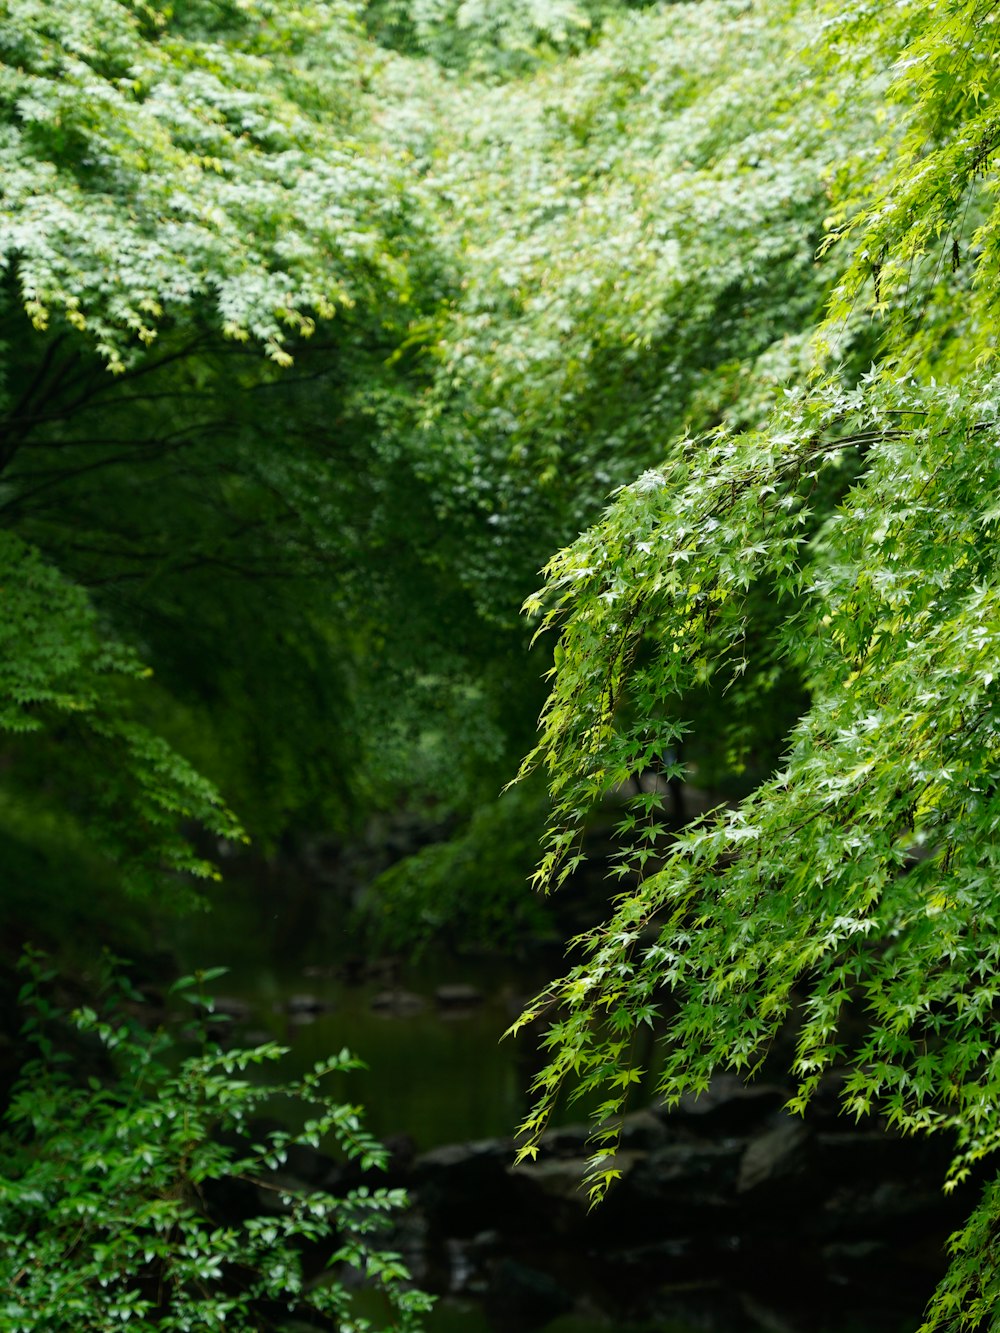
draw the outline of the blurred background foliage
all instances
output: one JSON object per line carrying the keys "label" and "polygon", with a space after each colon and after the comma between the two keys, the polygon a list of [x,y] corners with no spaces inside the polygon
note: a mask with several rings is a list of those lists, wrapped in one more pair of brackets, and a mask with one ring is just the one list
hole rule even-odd
{"label": "blurred background foliage", "polygon": [[[292,855],[317,834],[354,847],[374,817],[398,815],[423,832],[361,896],[371,938],[490,937],[499,918],[512,936],[545,930],[542,908],[518,897],[546,805],[540,792],[493,804],[531,742],[550,659],[518,612],[549,555],[599,516],[611,491],[660,461],[671,438],[726,423],[758,425],[785,383],[816,366],[811,338],[840,269],[815,257],[841,176],[880,115],[877,78],[843,98],[842,72],[807,55],[815,18],[804,6],[536,1],[493,7],[451,0],[177,5],[89,0],[70,9],[13,0],[0,21],[3,206],[0,222],[1,518],[5,593],[17,588],[0,680],[7,736],[0,754],[0,835],[9,883],[3,910],[14,936],[89,918],[97,890],[190,905],[192,885],[249,838],[257,856]],[[724,784],[767,769],[802,701],[793,670],[776,660],[725,695],[708,686],[692,695],[686,754],[700,781]],[[871,325],[849,318],[829,363],[850,384],[873,354]],[[760,587],[753,624],[766,640],[768,588]],[[144,919],[136,902],[108,919]],[[73,873],[55,868],[72,845]]]}

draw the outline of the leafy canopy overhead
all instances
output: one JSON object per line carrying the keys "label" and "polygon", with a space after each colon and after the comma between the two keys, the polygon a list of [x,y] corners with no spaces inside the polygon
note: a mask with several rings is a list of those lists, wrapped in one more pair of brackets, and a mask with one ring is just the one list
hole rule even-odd
{"label": "leafy canopy overhead", "polygon": [[175,7],[120,0],[88,0],[68,13],[38,0],[13,0],[0,21],[0,96],[5,209],[0,235],[0,262],[7,271],[16,263],[17,285],[37,328],[59,316],[91,336],[113,370],[122,370],[137,350],[194,307],[208,308],[229,338],[259,338],[278,363],[286,362],[288,337],[309,335],[319,320],[385,287],[394,289],[402,270],[389,241],[401,201],[391,164],[357,113],[368,60],[349,4],[195,3]]}
{"label": "leafy canopy overhead", "polygon": [[[460,30],[481,50],[449,78],[414,45],[379,49],[376,7],[246,4],[162,6],[91,0],[69,10],[20,1],[0,18],[5,163],[9,165],[0,232],[4,267],[1,520],[59,585],[75,585],[95,635],[144,666],[104,676],[99,711],[119,718],[97,764],[87,730],[39,702],[40,732],[15,746],[17,799],[52,805],[49,772],[66,774],[57,807],[84,832],[100,804],[104,849],[141,844],[146,867],[182,868],[175,833],[197,821],[235,836],[220,799],[124,740],[124,724],[168,740],[216,780],[250,832],[272,842],[291,827],[356,828],[369,805],[408,799],[469,814],[495,793],[529,740],[540,696],[516,610],[550,551],[596,517],[607,490],[661,459],[665,423],[758,420],[775,385],[794,371],[837,270],[813,262],[829,203],[827,177],[866,125],[871,99],[825,126],[830,81],[814,80],[790,101],[781,62],[806,32],[738,8],[590,9],[570,62],[552,57],[555,7],[531,6],[536,36],[517,38],[518,68],[491,61],[517,29],[433,18],[441,43]],[[155,818],[134,823],[128,800],[92,795],[106,761],[119,771],[118,789],[154,791],[163,771],[179,783]],[[854,366],[869,349],[859,320],[845,343]],[[756,57],[732,67],[727,31]],[[74,641],[76,628],[49,620],[51,639]]]}

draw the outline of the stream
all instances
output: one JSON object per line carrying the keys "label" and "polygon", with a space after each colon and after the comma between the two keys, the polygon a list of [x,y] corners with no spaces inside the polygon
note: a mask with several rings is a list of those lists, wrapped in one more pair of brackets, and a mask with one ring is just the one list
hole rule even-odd
{"label": "stream", "polygon": [[[849,1226],[830,1229],[831,1243],[803,1244],[797,1208],[836,1210],[838,1166],[823,1201],[782,1181],[783,1164],[748,1203],[728,1198],[736,1165],[749,1143],[781,1143],[780,1098],[749,1128],[706,1117],[657,1130],[653,1141],[639,1140],[634,1190],[589,1215],[562,1180],[585,1149],[568,1128],[532,1180],[518,1179],[519,1196],[502,1193],[511,1180],[508,1139],[529,1105],[525,1090],[533,1072],[531,1042],[500,1038],[523,1004],[548,978],[555,962],[433,956],[406,965],[352,961],[321,923],[293,943],[269,897],[253,894],[210,915],[186,920],[172,946],[187,971],[221,965],[230,969],[211,989],[243,1042],[275,1040],[291,1049],[285,1070],[291,1077],[346,1046],[368,1066],[344,1075],[335,1095],[364,1106],[367,1128],[415,1160],[419,1212],[419,1181],[430,1180],[433,1197],[464,1168],[462,1144],[489,1158],[497,1199],[495,1223],[486,1197],[483,1218],[448,1227],[447,1209],[421,1224],[418,1261],[407,1255],[419,1284],[441,1294],[426,1333],[912,1333],[941,1265],[940,1247],[953,1222],[936,1216],[933,1196],[916,1230],[905,1210],[897,1219],[873,1182],[869,1202],[859,1194]],[[829,1177],[844,1137],[827,1129],[812,1138],[809,1158]],[[912,1165],[900,1157],[900,1188],[905,1195]],[[563,1124],[580,1119],[580,1111],[565,1110]],[[865,1231],[866,1209],[872,1214],[871,1236]],[[712,1163],[730,1172],[728,1185]]]}

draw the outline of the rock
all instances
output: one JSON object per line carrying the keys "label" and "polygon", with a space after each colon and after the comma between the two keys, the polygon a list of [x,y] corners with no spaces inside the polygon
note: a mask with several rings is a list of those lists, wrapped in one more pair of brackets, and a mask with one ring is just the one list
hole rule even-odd
{"label": "rock", "polygon": [[648,1109],[630,1113],[624,1117],[621,1124],[619,1143],[622,1149],[632,1151],[653,1151],[667,1143],[668,1131],[660,1117]]}
{"label": "rock", "polygon": [[259,1211],[269,1214],[285,1215],[292,1211],[292,1204],[290,1200],[299,1195],[308,1188],[305,1183],[289,1172],[276,1171],[269,1173],[266,1180],[260,1179],[254,1187]]}
{"label": "rock", "polygon": [[238,1022],[245,1022],[251,1017],[252,1011],[251,1005],[240,998],[225,995],[211,997],[208,1001],[206,1007],[207,1014],[212,1017],[223,1017]]}
{"label": "rock", "polygon": [[610,1253],[614,1263],[627,1271],[640,1271],[644,1270],[662,1275],[669,1264],[688,1260],[694,1245],[690,1237],[679,1236],[647,1242],[616,1249]]}
{"label": "rock", "polygon": [[259,1046],[269,1044],[274,1040],[273,1034],[264,1029],[253,1028],[248,1030],[241,1034],[241,1045],[250,1048],[255,1048]]}
{"label": "rock", "polygon": [[449,1145],[432,1150],[417,1157],[413,1167],[414,1193],[435,1228],[447,1236],[471,1236],[486,1229],[510,1227],[516,1230],[539,1220],[524,1213],[531,1194],[522,1182],[507,1173],[514,1150],[510,1139],[486,1139],[469,1143]]}
{"label": "rock", "polygon": [[[623,1117],[620,1123],[619,1145],[621,1149],[636,1152],[647,1152],[663,1146],[670,1138],[670,1132],[661,1118],[649,1109],[630,1113]],[[552,1156],[574,1157],[589,1156],[592,1149],[590,1145],[593,1131],[590,1125],[578,1123],[547,1130],[539,1140],[539,1157]]]}
{"label": "rock", "polygon": [[399,956],[391,955],[372,959],[366,956],[355,961],[359,980],[379,981],[385,985],[393,987],[397,986],[403,966],[403,961]]}
{"label": "rock", "polygon": [[404,1175],[412,1168],[416,1159],[416,1143],[412,1135],[404,1131],[381,1136],[382,1145],[390,1155],[385,1170],[384,1176],[394,1178]]}
{"label": "rock", "polygon": [[285,1172],[304,1184],[317,1186],[328,1179],[331,1172],[337,1169],[337,1163],[330,1157],[307,1144],[290,1143],[286,1149]]}
{"label": "rock", "polygon": [[434,992],[434,998],[437,1005],[444,1009],[466,1009],[480,1005],[484,999],[483,993],[473,986],[462,984],[450,984],[437,987]]}
{"label": "rock", "polygon": [[774,1129],[750,1141],[740,1162],[736,1186],[737,1193],[742,1194],[783,1181],[802,1172],[806,1162],[806,1150],[810,1137],[809,1131],[801,1121],[790,1116],[784,1116]]}
{"label": "rock", "polygon": [[834,1268],[847,1269],[882,1259],[886,1248],[885,1242],[870,1240],[862,1240],[853,1242],[835,1242],[823,1246],[820,1252],[823,1259]]}
{"label": "rock", "polygon": [[676,1109],[664,1113],[668,1121],[674,1118],[687,1122],[698,1134],[714,1135],[727,1134],[732,1135],[749,1134],[768,1116],[779,1110],[787,1100],[788,1094],[785,1089],[773,1084],[747,1084],[735,1074],[720,1073],[713,1076],[706,1091],[698,1095],[684,1094]]}
{"label": "rock", "polygon": [[708,1278],[700,1280],[688,1280],[664,1285],[642,1304],[642,1317],[653,1322],[656,1328],[683,1329],[695,1333],[731,1333],[734,1329],[744,1333],[755,1333],[760,1325],[749,1323],[739,1295],[719,1279]]}
{"label": "rock", "polygon": [[646,1199],[665,1202],[685,1200],[716,1206],[730,1202],[745,1146],[745,1140],[726,1139],[716,1142],[682,1141],[669,1144],[645,1156],[633,1169],[628,1182],[630,1190]]}
{"label": "rock", "polygon": [[290,995],[285,1002],[285,1011],[291,1015],[306,1015],[314,1017],[319,1014],[329,1011],[333,1007],[331,1003],[317,996],[306,993]]}
{"label": "rock", "polygon": [[390,1236],[380,1243],[400,1255],[407,1268],[414,1283],[428,1290],[432,1284],[429,1260],[430,1242],[428,1220],[418,1208],[408,1208],[404,1211],[396,1214],[393,1220]]}
{"label": "rock", "polygon": [[540,1138],[539,1147],[540,1155],[547,1157],[581,1157],[585,1155],[591,1132],[590,1126],[581,1123],[564,1126],[546,1130]]}
{"label": "rock", "polygon": [[509,1175],[526,1183],[533,1191],[546,1196],[570,1202],[582,1208],[586,1208],[588,1201],[584,1180],[589,1159],[582,1157],[554,1157],[533,1162],[527,1162],[506,1168]]}
{"label": "rock", "polygon": [[426,1152],[418,1156],[414,1164],[414,1169],[418,1176],[425,1178],[448,1176],[478,1176],[488,1167],[502,1172],[513,1155],[512,1141],[508,1139],[492,1138],[464,1143],[445,1145]]}
{"label": "rock", "polygon": [[845,1185],[834,1192],[825,1202],[824,1209],[839,1231],[882,1232],[890,1235],[898,1232],[901,1222],[924,1215],[933,1215],[942,1213],[941,1190],[929,1181],[889,1179],[865,1184]]}
{"label": "rock", "polygon": [[601,1233],[605,1243],[628,1245],[653,1237],[662,1238],[680,1235],[698,1236],[731,1234],[739,1225],[735,1183],[746,1140],[676,1141],[648,1153],[636,1153],[633,1167],[611,1192],[603,1206],[588,1214],[588,1229]]}
{"label": "rock", "polygon": [[743,1292],[741,1296],[741,1302],[746,1313],[753,1321],[755,1327],[763,1333],[797,1333],[796,1327],[787,1319],[783,1313],[774,1309],[770,1304],[766,1304],[753,1295]]}
{"label": "rock", "polygon": [[[589,1161],[586,1157],[554,1157],[508,1167],[508,1174],[523,1181],[535,1191],[545,1196],[569,1202],[585,1210],[589,1205],[588,1191],[585,1182]],[[643,1155],[635,1152],[618,1152],[612,1165],[622,1173],[622,1179],[626,1178]]]}
{"label": "rock", "polygon": [[485,1291],[487,1285],[483,1275],[484,1263],[495,1249],[497,1237],[496,1232],[484,1231],[468,1239],[446,1238],[444,1245],[447,1290],[452,1293]]}
{"label": "rock", "polygon": [[425,1000],[417,994],[397,988],[380,992],[373,997],[370,1003],[373,1010],[387,1015],[402,1016],[410,1016],[422,1012],[426,1006]]}
{"label": "rock", "polygon": [[488,1290],[488,1309],[502,1320],[501,1325],[527,1330],[540,1327],[573,1308],[574,1299],[570,1292],[549,1274],[509,1258],[501,1261],[494,1270]]}

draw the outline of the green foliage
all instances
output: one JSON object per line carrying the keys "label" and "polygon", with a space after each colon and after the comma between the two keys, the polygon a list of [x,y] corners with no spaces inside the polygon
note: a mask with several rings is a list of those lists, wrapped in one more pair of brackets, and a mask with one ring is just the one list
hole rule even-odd
{"label": "green foliage", "polygon": [[517,77],[528,72],[547,59],[574,53],[585,46],[603,17],[618,7],[614,0],[511,0],[504,7],[491,6],[479,0],[370,0],[365,7],[365,22],[377,41],[410,55],[427,57],[450,71],[468,71],[489,79]]}
{"label": "green foliage", "polygon": [[[8,166],[0,242],[7,278],[0,303],[3,381],[0,521],[33,550],[54,584],[81,585],[105,654],[144,662],[156,674],[119,670],[104,681],[100,718],[120,717],[114,739],[63,726],[6,747],[11,785],[44,793],[119,860],[131,887],[152,887],[177,870],[208,868],[188,844],[199,823],[215,836],[239,834],[206,783],[200,792],[183,754],[217,782],[249,831],[266,848],[291,829],[357,830],[368,803],[392,804],[403,789],[468,809],[506,777],[524,731],[511,743],[494,679],[515,660],[516,631],[470,633],[460,538],[443,558],[437,502],[384,421],[413,411],[414,387],[406,360],[412,286],[433,310],[449,280],[425,235],[422,198],[403,156],[378,129],[367,85],[378,65],[347,5],[147,7],[97,0],[65,12],[26,3],[7,8],[0,24],[1,106]],[[38,580],[25,587],[25,613],[45,622],[46,648],[68,653],[78,633],[69,601],[42,600]],[[426,743],[445,713],[456,720],[447,754]],[[144,790],[142,819],[130,818],[129,793]],[[517,662],[527,698],[535,674]],[[95,815],[95,790],[115,808]],[[29,648],[20,673],[42,656]]]}
{"label": "green foliage", "polygon": [[[531,1008],[556,1011],[545,1039],[552,1058],[537,1080],[538,1104],[526,1124],[528,1153],[562,1085],[597,1099],[592,1195],[600,1198],[615,1177],[616,1122],[636,1081],[633,1035],[641,1025],[656,1026],[662,1046],[659,1087],[668,1102],[704,1089],[716,1068],[755,1072],[779,1029],[792,1022],[796,1036],[794,1109],[804,1109],[829,1068],[842,1067],[844,1111],[877,1116],[904,1132],[946,1133],[955,1145],[948,1185],[963,1180],[1000,1147],[1000,1088],[996,1066],[1000,922],[995,895],[998,764],[997,381],[992,367],[997,290],[992,168],[995,16],[991,5],[954,2],[943,9],[831,10],[811,64],[845,81],[842,101],[881,88],[886,60],[896,62],[890,117],[830,180],[833,207],[826,262],[840,264],[828,318],[814,338],[818,350],[835,347],[860,304],[878,324],[877,362],[853,389],[822,373],[789,388],[752,431],[724,426],[705,438],[676,440],[662,464],[622,490],[602,520],[549,563],[546,588],[527,607],[558,635],[553,688],[528,767],[545,769],[557,808],[538,879],[558,884],[579,859],[579,833],[597,799],[640,769],[669,762],[706,687],[751,699],[773,686],[777,668],[793,672],[806,692],[775,771],[748,797],[667,842],[654,797],[640,797],[622,825],[621,892],[608,923],[579,941],[583,958]],[[924,1331],[999,1328],[991,1238],[998,1222],[995,1184],[952,1245],[953,1267],[929,1308]],[[736,726],[746,729],[745,703],[736,704]]]}
{"label": "green foliage", "polygon": [[[7,278],[0,318],[5,384],[0,520],[65,580],[84,587],[106,643],[127,645],[155,674],[108,684],[109,706],[170,745],[217,783],[251,835],[267,847],[291,829],[359,829],[367,808],[400,800],[467,818],[510,776],[541,700],[516,610],[551,550],[595,518],[607,491],[661,458],[669,430],[762,419],[776,385],[810,363],[805,337],[837,272],[813,261],[829,202],[826,177],[862,135],[871,99],[841,108],[833,131],[824,121],[832,80],[815,79],[790,92],[782,72],[809,25],[724,5],[667,7],[533,5],[488,12],[414,6],[430,45],[455,43],[464,76],[446,80],[430,61],[375,48],[350,4],[145,6],[90,0],[69,12],[22,1],[0,21],[0,94],[10,179],[0,229]],[[55,754],[48,742],[13,747],[11,780],[44,796],[54,764],[68,777],[52,803],[74,810],[96,764],[72,733]],[[183,861],[182,842],[211,810],[179,803],[170,856],[149,849],[146,884]],[[130,750],[118,763],[119,787],[144,782]],[[853,365],[866,349],[860,324],[843,343]],[[50,640],[73,639],[73,625],[49,619]]]}
{"label": "green foliage", "polygon": [[[402,414],[393,425],[399,441],[430,485],[450,543],[461,543],[456,566],[483,616],[511,615],[553,547],[595,520],[608,492],[661,459],[672,434],[719,423],[759,424],[781,384],[808,371],[815,356],[804,335],[816,324],[838,271],[814,258],[830,203],[828,179],[870,127],[872,94],[842,107],[833,123],[826,102],[837,86],[832,71],[790,87],[785,73],[809,30],[811,19],[724,4],[675,6],[609,18],[594,49],[502,87],[460,81],[435,89],[431,116],[418,111],[430,97],[420,65],[396,63],[387,72],[386,126],[419,164],[440,247],[460,265],[459,288],[421,337],[431,379],[415,420]],[[855,320],[837,348],[847,380],[867,364],[872,344],[867,326]]]}
{"label": "green foliage", "polygon": [[[553,689],[531,759],[550,784],[554,813],[539,880],[557,885],[580,861],[589,813],[644,769],[758,783],[752,794],[671,841],[650,793],[624,814],[612,917],[548,996],[556,1008],[533,1134],[566,1078],[599,1103],[595,1194],[615,1176],[613,1119],[640,1076],[630,1057],[637,1025],[660,1025],[664,1095],[698,1091],[716,1068],[756,1069],[779,1026],[797,1023],[798,1107],[833,1063],[846,1067],[845,1109],[954,1139],[956,1181],[1000,1147],[994,980],[1000,949],[995,907],[997,412],[996,12],[987,0],[855,5],[528,3],[491,8],[447,0],[162,6],[88,0],[70,9],[20,0],[0,18],[4,413],[1,506],[11,623],[1,705],[19,814],[45,804],[128,866],[195,868],[186,828],[234,829],[213,790],[166,746],[195,758],[266,839],[306,822],[347,830],[369,803],[458,812],[464,841],[425,850],[381,883],[398,929],[428,932],[427,898],[470,929],[463,885],[487,861],[513,872],[500,811],[474,815],[523,740],[537,697],[515,610],[552,548],[545,590],[527,604],[551,651]],[[973,1329],[991,1290],[985,1256],[997,1198],[992,1190],[964,1233],[927,1328]]]}
{"label": "green foliage", "polygon": [[506,793],[501,799],[478,808],[462,831],[422,848],[379,875],[365,892],[361,908],[366,936],[376,948],[415,949],[430,941],[444,941],[456,949],[485,948],[510,952],[551,931],[551,923],[539,903],[524,892],[525,878],[532,864],[547,811],[537,792],[525,788]]}
{"label": "green foliage", "polygon": [[284,345],[290,336],[308,336],[319,320],[371,293],[373,281],[397,270],[377,218],[396,211],[391,175],[355,134],[353,92],[364,69],[364,53],[353,34],[350,5],[321,0],[293,8],[265,3],[173,7],[116,0],[86,0],[69,15],[37,0],[14,0],[0,22],[0,107],[5,128],[0,148],[5,180],[4,216],[0,230],[0,266],[15,267],[25,308],[37,328],[66,323],[89,335],[112,370],[120,371],[172,321],[203,305],[211,310],[229,338],[259,338],[279,365],[289,360]]}
{"label": "green foliage", "polygon": [[[398,1256],[377,1247],[377,1235],[405,1200],[400,1190],[360,1187],[341,1195],[300,1188],[279,1175],[291,1146],[333,1144],[365,1170],[385,1164],[385,1152],[361,1127],[357,1107],[337,1103],[322,1091],[325,1075],[358,1066],[346,1052],[330,1057],[294,1083],[268,1084],[254,1076],[284,1053],[273,1044],[180,1056],[167,1032],[149,1032],[128,1016],[127,1002],[139,998],[109,960],[102,963],[106,1010],[101,1016],[87,1005],[66,1016],[48,995],[53,977],[40,955],[28,953],[23,964],[28,976],[20,996],[28,1015],[24,1029],[35,1049],[8,1108],[0,1198],[2,1318],[10,1333],[126,1327],[136,1330],[281,1329],[295,1314],[333,1317],[344,1333],[362,1333],[373,1324],[352,1314],[352,1297],[342,1275],[354,1269],[387,1294],[393,1307],[391,1329],[414,1330],[429,1300],[406,1286],[408,1275]],[[57,1034],[66,1023],[114,1072],[77,1084],[68,1071]],[[259,1130],[253,1119],[279,1093],[306,1115],[301,1131]],[[217,974],[211,971],[175,983],[176,997],[212,1009],[203,986]],[[333,1247],[323,1278],[308,1277],[304,1268],[304,1247]],[[274,1205],[232,1208],[267,1192]]]}
{"label": "green foliage", "polygon": [[211,785],[154,734],[130,717],[115,686],[122,678],[138,680],[148,673],[130,649],[100,634],[97,615],[81,589],[69,583],[40,559],[38,553],[9,533],[0,533],[0,573],[5,593],[5,616],[0,632],[0,728],[21,737],[47,733],[46,782],[68,789],[97,843],[117,860],[124,883],[131,889],[147,889],[163,871],[208,876],[216,872],[196,855],[178,829],[179,821],[196,819],[219,836],[239,838],[242,830]]}

